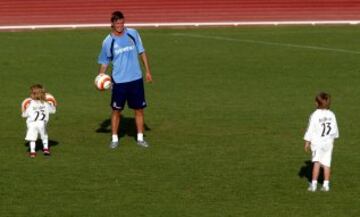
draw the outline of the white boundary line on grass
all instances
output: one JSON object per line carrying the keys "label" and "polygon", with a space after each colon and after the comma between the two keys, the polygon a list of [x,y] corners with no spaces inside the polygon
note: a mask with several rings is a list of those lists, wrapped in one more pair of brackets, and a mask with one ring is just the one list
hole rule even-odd
{"label": "white boundary line on grass", "polygon": [[237,39],[225,37],[217,36],[208,36],[196,34],[178,33],[174,33],[171,35],[175,36],[186,37],[197,38],[208,39],[217,40],[228,41],[245,43],[260,44],[275,46],[288,47],[295,48],[308,49],[326,51],[337,52],[341,53],[356,54],[360,54],[360,51],[349,50],[345,49],[330,48],[326,47],[313,46],[294,44],[284,43],[274,42],[255,40],[241,39]]}
{"label": "white boundary line on grass", "polygon": [[[360,24],[360,20],[322,20],[317,21],[265,21],[243,22],[179,22],[157,23],[127,23],[127,26],[140,27],[185,27],[218,26],[242,26],[265,25],[326,25],[344,25],[342,24],[356,25]],[[65,24],[43,25],[16,25],[0,26],[0,30],[26,30],[47,29],[70,28],[76,29],[77,28],[99,28],[110,27],[110,24],[93,24]]]}

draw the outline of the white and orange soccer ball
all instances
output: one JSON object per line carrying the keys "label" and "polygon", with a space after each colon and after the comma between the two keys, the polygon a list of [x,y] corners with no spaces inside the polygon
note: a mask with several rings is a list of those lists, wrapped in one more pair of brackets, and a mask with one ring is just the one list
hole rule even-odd
{"label": "white and orange soccer ball", "polygon": [[55,98],[52,94],[48,93],[47,94],[46,92],[45,97],[48,103],[52,104],[53,106],[57,106],[57,102]]}
{"label": "white and orange soccer ball", "polygon": [[105,90],[110,89],[112,85],[111,78],[109,75],[105,74],[100,74],[98,75],[97,75],[94,82],[97,89],[102,91]]}

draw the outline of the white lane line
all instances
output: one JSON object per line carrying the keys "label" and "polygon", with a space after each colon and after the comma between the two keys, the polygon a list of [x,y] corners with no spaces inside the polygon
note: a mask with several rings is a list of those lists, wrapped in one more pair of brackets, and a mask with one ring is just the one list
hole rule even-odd
{"label": "white lane line", "polygon": [[171,35],[175,36],[186,37],[196,38],[209,39],[226,41],[239,42],[245,43],[260,44],[275,46],[288,47],[295,48],[308,49],[315,50],[328,51],[341,53],[356,54],[360,54],[360,51],[351,50],[343,49],[330,48],[326,47],[312,46],[295,44],[283,43],[264,41],[257,40],[241,39],[237,39],[225,37],[217,36],[208,36],[197,34],[178,33],[174,33]]}
{"label": "white lane line", "polygon": [[[171,22],[149,23],[127,23],[127,26],[140,27],[159,27],[190,26],[194,27],[203,26],[244,26],[267,25],[321,25],[356,25],[360,24],[360,20],[329,20],[297,21],[255,21],[251,22],[241,21],[235,21],[213,22]],[[18,30],[33,29],[31,30],[40,29],[46,29],[69,28],[99,28],[108,27],[111,25],[107,23],[91,23],[79,24],[73,23],[75,24],[53,24],[47,25],[43,24],[35,25],[0,25],[0,30]]]}

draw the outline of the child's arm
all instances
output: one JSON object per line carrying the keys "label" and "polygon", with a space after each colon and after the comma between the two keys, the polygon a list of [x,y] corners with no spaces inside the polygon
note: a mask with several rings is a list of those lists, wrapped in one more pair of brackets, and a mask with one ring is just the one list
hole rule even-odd
{"label": "child's arm", "polygon": [[305,152],[309,152],[310,148],[310,146],[311,142],[307,141],[305,141],[304,148]]}
{"label": "child's arm", "polygon": [[335,139],[339,138],[339,133],[337,121],[335,115],[334,116],[334,124],[333,129],[334,127],[333,132],[331,136],[334,138],[332,139]]}
{"label": "child's arm", "polygon": [[304,138],[305,142],[304,147],[305,152],[309,152],[310,148],[310,146],[313,135],[312,135],[314,130],[313,115],[314,114],[312,114],[309,119],[309,121],[307,129],[305,133]]}
{"label": "child's arm", "polygon": [[55,114],[56,112],[56,106],[53,105],[49,103],[49,113],[51,114]]}
{"label": "child's arm", "polygon": [[310,118],[307,129],[304,136],[304,140],[307,141],[311,141],[313,138],[314,126],[314,122],[313,124],[312,118]]}
{"label": "child's arm", "polygon": [[51,109],[50,112],[51,114],[55,114],[56,112],[56,107],[54,105],[50,105]]}
{"label": "child's arm", "polygon": [[23,118],[27,118],[29,115],[27,111],[29,110],[27,109],[25,109],[22,113],[21,115]]}

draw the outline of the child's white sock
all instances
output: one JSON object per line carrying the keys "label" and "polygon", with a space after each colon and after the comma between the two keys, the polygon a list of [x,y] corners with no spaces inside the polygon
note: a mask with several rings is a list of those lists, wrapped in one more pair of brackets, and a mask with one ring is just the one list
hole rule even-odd
{"label": "child's white sock", "polygon": [[112,136],[112,142],[118,142],[118,135],[114,134]]}
{"label": "child's white sock", "polygon": [[30,141],[30,151],[31,153],[35,153],[36,151],[35,150],[36,146],[36,142],[34,141]]}
{"label": "child's white sock", "polygon": [[325,187],[329,187],[329,180],[324,180],[323,185]]}
{"label": "child's white sock", "polygon": [[48,139],[45,139],[41,142],[43,142],[43,149],[48,149]]}
{"label": "child's white sock", "polygon": [[144,140],[143,137],[143,133],[137,133],[137,141],[143,141]]}

